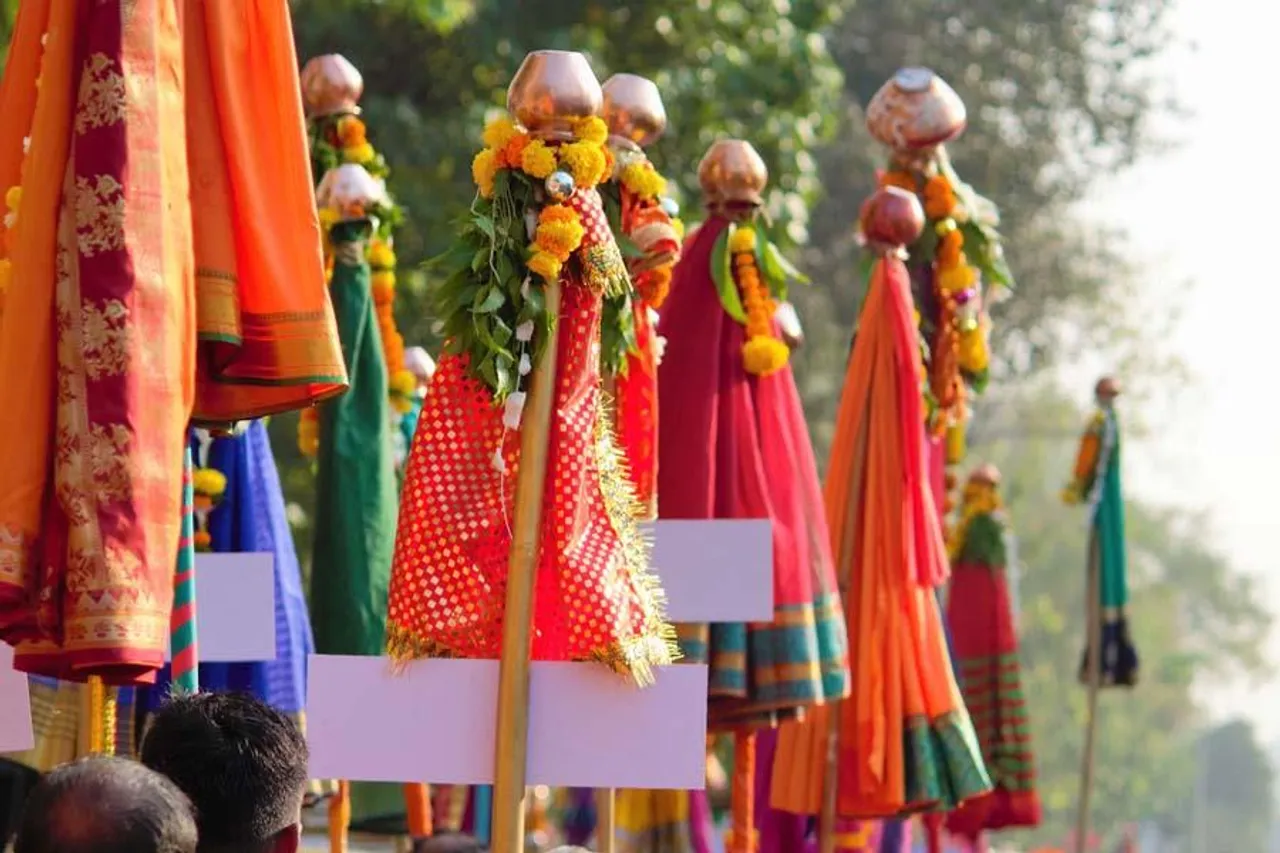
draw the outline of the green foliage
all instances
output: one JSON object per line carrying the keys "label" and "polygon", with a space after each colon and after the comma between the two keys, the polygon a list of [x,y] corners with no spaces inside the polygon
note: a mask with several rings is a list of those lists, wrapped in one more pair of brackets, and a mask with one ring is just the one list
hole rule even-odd
{"label": "green foliage", "polygon": [[1267,756],[1258,743],[1253,725],[1236,719],[1209,730],[1200,737],[1198,745],[1198,772],[1201,776],[1196,794],[1185,813],[1187,818],[1203,820],[1203,837],[1209,845],[1205,852],[1267,849],[1274,811],[1274,773]]}
{"label": "green foliage", "polygon": [[[726,136],[749,137],[770,168],[769,211],[790,239],[805,236],[809,206],[819,191],[817,164],[810,151],[834,132],[840,110],[841,79],[821,34],[843,5],[835,0],[730,0],[648,3],[613,0],[475,0],[469,16],[448,32],[415,13],[409,0],[372,3],[355,0],[295,0],[295,32],[302,57],[338,50],[361,70],[366,86],[362,105],[370,133],[395,169],[389,188],[410,213],[397,236],[397,252],[406,267],[447,249],[454,223],[465,211],[473,192],[467,168],[486,112],[505,103],[505,87],[527,50],[570,47],[588,53],[600,79],[621,70],[651,76],[660,86],[671,122],[669,133],[648,151],[660,170],[673,179],[671,190],[686,206],[697,203],[696,165],[713,140]],[[432,274],[401,282],[396,318],[407,340],[430,346],[438,343],[426,294]]]}
{"label": "green foliage", "polygon": [[1150,128],[1175,105],[1151,64],[1171,41],[1168,21],[1172,0],[856,0],[828,33],[827,45],[844,74],[846,98],[839,115],[838,144],[815,149],[823,195],[812,216],[810,248],[798,259],[820,285],[796,296],[797,308],[806,322],[806,347],[795,360],[820,459],[825,456],[839,382],[866,279],[853,229],[860,204],[874,188],[874,173],[887,155],[863,129],[862,107],[901,65],[926,65],[945,77],[968,106],[968,129],[948,149],[958,175],[999,206],[1006,260],[1018,279],[1017,295],[995,309],[992,378],[1003,382],[1100,349],[1115,353],[1118,361],[1137,355],[1125,374],[1158,369],[1152,344],[1159,332],[1150,318],[1129,309],[1136,271],[1127,257],[1124,236],[1082,219],[1078,204],[1097,183],[1160,147]]}
{"label": "green foliage", "polygon": [[[1189,512],[1154,508],[1130,499],[1126,516],[1131,575],[1130,623],[1143,665],[1142,682],[1131,691],[1105,690],[1100,702],[1093,816],[1096,829],[1113,843],[1124,824],[1151,818],[1172,834],[1186,836],[1185,815],[1198,761],[1194,743],[1203,721],[1192,692],[1193,682],[1209,673],[1265,676],[1263,650],[1270,623],[1254,579],[1236,573],[1210,543],[1204,519]],[[1007,392],[989,402],[981,417],[984,428],[972,437],[972,459],[996,462],[1003,475],[1002,491],[1017,544],[1021,614],[1021,656],[1046,824],[1040,831],[1016,834],[1018,840],[1062,843],[1075,819],[1086,693],[1074,680],[1083,641],[1087,529],[1081,508],[1061,505],[1057,486],[1070,476],[1079,426],[1084,417],[1053,390],[1014,395]],[[1259,846],[1243,845],[1221,849],[1264,849]]]}
{"label": "green foliage", "polygon": [[[516,389],[520,378],[517,370],[522,344],[532,339],[532,347],[541,348],[549,340],[554,317],[548,312],[540,280],[535,283],[526,266],[528,239],[525,213],[537,206],[534,181],[521,171],[503,169],[497,173],[491,198],[475,197],[470,214],[459,223],[459,236],[449,251],[431,263],[447,276],[432,295],[448,352],[468,356],[468,370],[484,382],[500,401]],[[521,342],[519,332],[523,326],[529,334]],[[537,351],[529,353],[536,361]]]}

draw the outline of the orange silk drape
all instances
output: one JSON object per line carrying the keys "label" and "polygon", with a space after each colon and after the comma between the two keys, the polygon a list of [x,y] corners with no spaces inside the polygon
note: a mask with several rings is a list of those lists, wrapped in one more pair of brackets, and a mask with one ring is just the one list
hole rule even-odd
{"label": "orange silk drape", "polygon": [[[921,783],[922,771],[945,778],[960,797],[989,785],[964,739],[971,731],[950,665],[935,594],[927,579],[947,576],[947,557],[925,463],[921,385],[922,369],[906,269],[896,260],[882,260],[875,265],[852,357],[848,365],[824,494],[835,560],[846,591],[844,603],[851,649],[852,695],[833,712],[838,713],[837,812],[842,817],[888,817],[935,806],[947,787]],[[777,809],[812,815],[821,810],[831,709],[822,708],[802,722],[783,725],[774,767],[772,802]],[[932,737],[943,738],[945,759],[932,757],[923,745]],[[935,762],[944,765],[936,771],[924,765]]]}
{"label": "orange silk drape", "polygon": [[[162,664],[180,515],[182,452],[189,419],[224,422],[302,406],[344,390],[346,379],[325,281],[290,23],[286,0],[23,0],[0,96],[0,193],[21,184],[16,222],[4,240],[10,280],[0,324],[0,548],[0,638],[19,645],[15,662],[25,670],[67,678],[101,675],[112,682],[143,682]],[[217,314],[218,300],[196,302],[196,267],[229,285],[230,314]],[[237,336],[204,334],[225,319]]]}
{"label": "orange silk drape", "polygon": [[199,422],[233,421],[299,408],[345,391],[346,377],[332,307],[327,295],[320,230],[315,206],[306,130],[288,4],[282,0],[185,0],[188,90],[189,156],[192,172],[192,204],[196,222],[197,295],[200,318],[200,380],[194,417]]}

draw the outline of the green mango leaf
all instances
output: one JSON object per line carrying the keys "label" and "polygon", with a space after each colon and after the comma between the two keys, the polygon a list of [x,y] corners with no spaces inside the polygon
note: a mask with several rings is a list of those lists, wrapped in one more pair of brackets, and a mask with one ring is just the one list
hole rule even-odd
{"label": "green mango leaf", "polygon": [[792,281],[802,284],[811,284],[810,278],[793,265],[789,260],[785,258],[772,241],[765,239],[762,246],[763,261],[762,270],[768,279],[779,281],[783,283]]}
{"label": "green mango leaf", "polygon": [[736,283],[733,277],[730,254],[728,250],[729,240],[735,226],[729,225],[718,237],[712,251],[711,261],[713,278],[723,309],[736,321],[743,324],[747,323],[747,316],[742,304]]}
{"label": "green mango leaf", "polygon": [[473,303],[472,312],[479,314],[486,314],[494,312],[506,302],[506,296],[500,287],[490,284],[481,289],[477,294],[476,299]]}
{"label": "green mango leaf", "polygon": [[477,213],[474,217],[474,221],[477,227],[491,240],[496,240],[495,226],[493,220],[486,215]]}

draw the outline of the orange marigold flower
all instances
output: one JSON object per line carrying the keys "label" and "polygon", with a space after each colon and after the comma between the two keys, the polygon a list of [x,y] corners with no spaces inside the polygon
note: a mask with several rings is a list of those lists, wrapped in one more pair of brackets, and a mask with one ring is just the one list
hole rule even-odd
{"label": "orange marigold flower", "polygon": [[559,204],[552,204],[543,208],[539,214],[539,222],[578,222],[578,216],[576,212],[567,206]]}
{"label": "orange marigold flower", "polygon": [[958,265],[962,256],[963,240],[963,234],[957,229],[953,229],[942,236],[938,243],[936,255],[936,262],[939,268],[945,269],[954,267]]}
{"label": "orange marigold flower", "polygon": [[926,183],[924,190],[924,204],[926,215],[933,220],[948,218],[954,212],[956,205],[955,195],[949,181],[941,175],[937,175],[930,178]]}
{"label": "orange marigold flower", "polygon": [[528,134],[520,133],[511,137],[502,150],[502,160],[508,168],[518,169],[522,168],[523,154],[530,141]]}
{"label": "orange marigold flower", "polygon": [[366,125],[360,119],[353,116],[345,116],[338,122],[337,131],[340,147],[349,148],[367,143]]}
{"label": "orange marigold flower", "polygon": [[897,170],[882,172],[880,179],[880,185],[882,188],[889,187],[896,187],[915,194],[918,190],[918,185],[915,176],[908,172]]}

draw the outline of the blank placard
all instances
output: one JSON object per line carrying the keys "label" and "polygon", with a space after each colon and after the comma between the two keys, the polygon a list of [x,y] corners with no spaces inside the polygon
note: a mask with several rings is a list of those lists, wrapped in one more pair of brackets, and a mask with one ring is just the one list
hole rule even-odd
{"label": "blank placard", "polygon": [[667,615],[673,622],[726,622],[771,621],[773,617],[773,552],[771,523],[766,520],[661,520],[652,524],[653,550],[652,562],[667,597]]}
{"label": "blank placard", "polygon": [[276,658],[274,558],[271,553],[200,553],[196,560],[196,597],[198,654],[200,662],[221,663],[270,661]]}
{"label": "blank placard", "polygon": [[34,741],[31,718],[28,682],[26,675],[13,669],[13,650],[8,646],[0,642],[0,753],[26,750],[34,747]]}
{"label": "blank placard", "polygon": [[[418,781],[448,784],[489,784],[493,782],[498,678],[498,661],[423,660],[393,674],[388,658],[314,655],[310,658],[307,721],[312,777],[395,782]],[[701,789],[705,782],[707,667],[683,664],[659,669],[655,685],[642,689],[596,664],[534,662],[530,672],[529,748],[526,778],[529,785],[670,789]]]}

